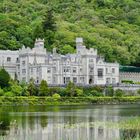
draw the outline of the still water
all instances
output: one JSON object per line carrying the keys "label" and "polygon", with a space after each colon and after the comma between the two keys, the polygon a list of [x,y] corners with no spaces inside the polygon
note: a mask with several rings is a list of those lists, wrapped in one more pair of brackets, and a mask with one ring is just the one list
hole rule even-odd
{"label": "still water", "polygon": [[[140,117],[140,105],[80,105],[70,106],[65,106],[14,106],[0,107],[0,140],[127,140],[132,139],[138,136],[140,132],[139,129],[130,129],[125,128],[113,127],[113,125],[119,123],[120,121],[132,119],[136,117]],[[112,125],[107,125],[108,123]]]}

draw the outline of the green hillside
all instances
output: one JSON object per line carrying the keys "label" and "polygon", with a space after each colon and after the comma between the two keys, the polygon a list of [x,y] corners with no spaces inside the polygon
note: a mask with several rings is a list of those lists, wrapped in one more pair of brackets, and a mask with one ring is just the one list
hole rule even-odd
{"label": "green hillside", "polygon": [[107,61],[117,61],[122,64],[136,64],[140,63],[140,0],[0,0],[0,49],[12,49],[14,50],[20,48],[24,44],[29,47],[33,47],[34,40],[38,37],[45,38],[45,47],[50,51],[53,47],[57,47],[59,52],[64,53],[73,52],[75,48],[75,38],[80,36],[84,38],[86,46],[89,47],[97,48],[100,54],[105,57]]}

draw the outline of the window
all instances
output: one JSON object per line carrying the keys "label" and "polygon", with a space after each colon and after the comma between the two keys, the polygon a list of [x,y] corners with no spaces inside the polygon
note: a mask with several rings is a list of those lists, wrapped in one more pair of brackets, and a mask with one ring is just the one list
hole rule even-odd
{"label": "window", "polygon": [[77,78],[75,77],[73,77],[73,83],[77,83]]}
{"label": "window", "polygon": [[56,67],[54,67],[53,70],[54,73],[56,73]]}
{"label": "window", "polygon": [[69,83],[70,79],[70,77],[66,77],[66,83]]}
{"label": "window", "polygon": [[39,72],[39,68],[37,68],[37,72]]}
{"label": "window", "polygon": [[69,83],[70,79],[70,77],[64,77],[64,84],[65,84]]}
{"label": "window", "polygon": [[19,62],[19,58],[17,58],[16,61]]}
{"label": "window", "polygon": [[112,68],[112,73],[115,73],[115,68]]}
{"label": "window", "polygon": [[17,66],[18,70],[20,70],[20,65]]}
{"label": "window", "polygon": [[106,84],[110,84],[111,83],[110,78],[106,78]]}
{"label": "window", "polygon": [[106,74],[108,74],[108,68],[106,68]]}
{"label": "window", "polygon": [[22,69],[22,74],[26,74],[26,69]]}
{"label": "window", "polygon": [[47,69],[47,73],[51,73],[51,69]]}
{"label": "window", "polygon": [[11,62],[11,57],[7,57],[7,62]]}
{"label": "window", "polygon": [[56,83],[56,77],[53,77],[53,83]]}
{"label": "window", "polygon": [[76,73],[77,70],[76,67],[73,67],[73,73]]}
{"label": "window", "polygon": [[75,58],[72,58],[71,61],[74,62],[75,62]]}
{"label": "window", "polygon": [[98,76],[99,78],[103,78],[103,70],[104,69],[100,68],[98,70]]}
{"label": "window", "polygon": [[64,72],[70,72],[70,68],[64,68]]}
{"label": "window", "polygon": [[24,81],[26,81],[26,77],[22,77],[22,81],[26,82]]}
{"label": "window", "polygon": [[90,73],[94,72],[93,71],[93,68],[90,68]]}
{"label": "window", "polygon": [[22,61],[22,65],[25,65],[25,61]]}
{"label": "window", "polygon": [[51,81],[51,77],[49,75],[48,77],[48,81]]}
{"label": "window", "polygon": [[89,59],[89,62],[93,62],[93,59]]}
{"label": "window", "polygon": [[49,84],[52,80],[52,77],[50,76],[47,77],[47,81]]}
{"label": "window", "polygon": [[116,84],[116,79],[114,78],[112,78],[112,84]]}
{"label": "window", "polygon": [[33,72],[33,68],[31,68],[31,75]]}
{"label": "window", "polygon": [[37,83],[39,83],[39,77],[35,78],[37,79],[36,82]]}
{"label": "window", "polygon": [[83,83],[84,83],[84,77],[80,77],[80,82]]}

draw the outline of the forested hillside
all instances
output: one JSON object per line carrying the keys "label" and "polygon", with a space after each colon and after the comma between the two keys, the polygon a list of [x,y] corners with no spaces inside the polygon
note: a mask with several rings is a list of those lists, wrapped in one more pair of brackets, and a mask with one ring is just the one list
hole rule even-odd
{"label": "forested hillside", "polygon": [[50,51],[53,47],[57,47],[59,52],[64,53],[73,52],[75,48],[75,38],[80,36],[84,38],[86,46],[89,47],[97,48],[100,54],[106,57],[107,61],[117,61],[122,64],[136,64],[140,63],[140,0],[0,0],[0,49],[12,49],[14,50],[20,48],[24,44],[32,48],[35,38],[40,37],[45,39],[45,47]]}

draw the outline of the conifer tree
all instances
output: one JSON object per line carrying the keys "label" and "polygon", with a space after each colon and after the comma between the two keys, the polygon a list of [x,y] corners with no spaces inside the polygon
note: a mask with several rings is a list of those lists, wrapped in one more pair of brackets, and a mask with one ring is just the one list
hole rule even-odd
{"label": "conifer tree", "polygon": [[76,93],[76,86],[74,84],[74,82],[73,84],[70,80],[66,88],[67,95],[71,97],[75,95]]}
{"label": "conifer tree", "polygon": [[33,79],[31,79],[28,85],[28,88],[27,89],[30,95],[31,96],[39,94],[38,93],[38,91],[35,84]]}
{"label": "conifer tree", "polygon": [[40,85],[39,88],[39,96],[44,96],[48,95],[48,85],[46,81],[44,80],[42,80]]}

